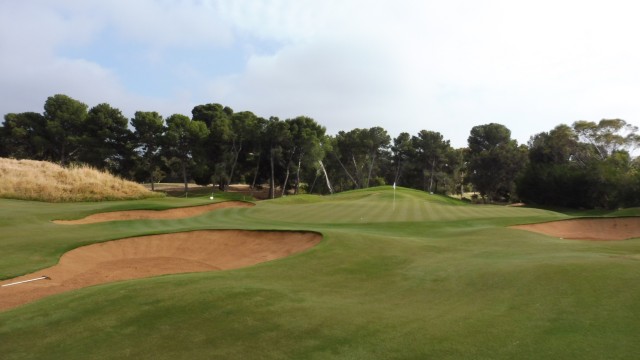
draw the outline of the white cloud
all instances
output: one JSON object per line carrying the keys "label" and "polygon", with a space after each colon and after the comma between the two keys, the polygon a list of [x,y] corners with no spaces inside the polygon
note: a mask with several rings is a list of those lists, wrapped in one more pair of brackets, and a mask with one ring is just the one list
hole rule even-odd
{"label": "white cloud", "polygon": [[[325,12],[325,5],[304,3],[305,12],[298,8],[290,9],[281,28],[250,21],[253,27],[243,27],[246,31],[263,32],[282,38],[298,26],[303,30],[290,36],[288,45],[272,56],[259,56],[251,58],[244,73],[216,81],[215,89],[225,89],[214,94],[232,103],[273,114],[290,116],[296,113],[306,113],[335,130],[359,126],[385,125],[394,135],[403,130],[413,132],[423,129],[438,130],[462,147],[472,126],[493,122],[505,123],[522,143],[537,132],[549,130],[559,123],[570,123],[584,117],[597,120],[603,117],[626,116],[629,121],[640,122],[640,112],[631,95],[638,93],[638,62],[640,55],[632,43],[640,28],[634,19],[635,7],[627,2],[561,2],[541,1],[528,3],[507,1],[402,2],[347,2],[346,6],[335,5],[333,13]],[[307,14],[317,14],[310,22]]]}
{"label": "white cloud", "polygon": [[[61,47],[79,47],[92,42],[111,22],[107,9],[115,16],[125,13],[113,3],[107,7],[91,8],[86,2],[66,1],[59,3],[25,2],[7,2],[0,4],[0,60],[0,111],[3,115],[10,112],[34,111],[41,112],[46,98],[54,94],[63,93],[92,106],[105,101],[123,110],[127,116],[132,116],[135,110],[144,109],[163,111],[167,113],[181,112],[190,99],[186,99],[183,91],[176,89],[172,100],[151,98],[143,94],[135,94],[126,89],[116,72],[96,62],[81,57],[73,58],[60,55],[57,50]],[[151,32],[163,27],[167,33],[177,32],[157,22],[154,27],[146,28],[142,22],[132,18],[122,23],[121,33],[126,33],[136,28]],[[184,12],[173,22],[179,27],[189,22]],[[165,42],[162,46],[175,44],[175,40],[162,37]],[[158,21],[169,20],[175,13],[168,12],[163,19],[154,19]],[[144,32],[140,32],[135,40],[144,42]],[[210,34],[199,37],[203,41],[215,37]],[[153,4],[147,3],[151,10]]]}
{"label": "white cloud", "polygon": [[136,41],[147,46],[163,48],[174,47],[220,45],[230,44],[234,38],[225,19],[218,15],[217,6],[214,2],[200,1],[165,1],[137,0],[135,1],[125,1],[107,2],[103,4],[114,26],[121,35],[131,41]]}
{"label": "white cloud", "polygon": [[[248,108],[256,107],[264,111],[278,111],[272,115],[291,116],[319,111],[332,113],[351,112],[354,105],[359,106],[368,101],[372,102],[369,107],[374,108],[380,106],[373,101],[378,100],[383,89],[390,90],[394,80],[393,68],[385,64],[389,59],[374,49],[359,49],[348,44],[338,44],[334,42],[328,44],[316,43],[309,45],[294,46],[285,48],[271,56],[251,56],[244,74],[226,79],[217,85],[225,89],[226,94],[217,94]],[[346,99],[344,94],[350,94]]]}
{"label": "white cloud", "polygon": [[[315,118],[332,132],[359,127],[384,126],[393,136],[403,130],[413,134],[422,129],[439,131],[457,146],[463,146],[472,126],[493,122],[504,123],[522,143],[535,133],[580,119],[597,120],[604,117],[619,117],[640,125],[640,107],[634,97],[640,92],[640,51],[635,45],[640,26],[635,18],[639,6],[629,1],[449,1],[317,1],[311,0],[235,1],[96,1],[62,0],[56,2],[28,1],[0,3],[0,112],[39,110],[47,96],[64,91],[91,105],[105,100],[129,113],[139,109],[187,113],[198,103],[219,102],[239,110],[251,110],[263,116],[289,117],[304,114]],[[177,80],[162,99],[126,88],[121,69],[111,68],[96,58],[66,56],[60,46],[75,48],[79,54],[86,44],[94,44],[105,32],[116,37],[123,43],[138,46],[146,52],[150,67],[159,70],[151,76]],[[211,57],[211,49],[223,50],[233,48],[246,49],[237,59],[239,72],[213,75],[188,59],[167,62],[167,58],[188,48],[192,56]]]}
{"label": "white cloud", "polygon": [[97,64],[80,59],[68,59],[55,56],[54,49],[61,44],[80,44],[86,42],[97,29],[96,25],[84,19],[68,19],[46,7],[27,2],[8,2],[2,4],[0,14],[0,53],[4,54],[0,58],[0,108],[3,112],[40,111],[47,97],[56,93],[65,92],[85,95],[90,84],[100,84],[104,88],[111,88],[114,94],[122,91],[115,86],[113,75]]}

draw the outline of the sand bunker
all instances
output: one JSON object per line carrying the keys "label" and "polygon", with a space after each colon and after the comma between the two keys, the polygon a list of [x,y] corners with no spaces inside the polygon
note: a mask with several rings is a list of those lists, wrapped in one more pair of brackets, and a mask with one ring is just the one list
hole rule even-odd
{"label": "sand bunker", "polygon": [[317,233],[303,232],[249,231],[231,230],[205,230],[188,232],[137,237],[118,240],[84,246],[65,253],[57,265],[33,273],[8,280],[0,281],[0,285],[36,278],[46,275],[52,279],[36,281],[0,288],[0,311],[42,298],[46,296],[93,285],[123,280],[178,273],[212,271],[234,269],[280,258],[303,251],[319,243],[322,237]]}
{"label": "sand bunker", "polygon": [[256,204],[246,202],[236,201],[225,201],[201,206],[178,208],[158,211],[154,210],[138,210],[122,211],[94,214],[78,220],[54,220],[53,222],[57,224],[73,225],[82,224],[88,224],[102,222],[128,220],[157,219],[176,219],[196,216],[210,211],[227,208],[244,207],[252,207]]}
{"label": "sand bunker", "polygon": [[622,240],[640,237],[640,217],[627,217],[623,218],[604,218],[574,219],[543,223],[513,226],[513,228],[531,231],[565,239],[592,240]]}

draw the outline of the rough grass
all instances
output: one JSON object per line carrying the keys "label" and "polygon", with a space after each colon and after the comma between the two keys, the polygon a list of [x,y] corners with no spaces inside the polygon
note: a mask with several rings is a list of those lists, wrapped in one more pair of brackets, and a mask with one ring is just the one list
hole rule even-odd
{"label": "rough grass", "polygon": [[148,190],[143,186],[133,182],[127,181],[104,172],[85,166],[72,166],[68,168],[64,168],[56,164],[48,162],[28,160],[20,160],[0,158],[0,197],[5,198],[54,202],[89,201],[138,199],[163,196]]}
{"label": "rough grass", "polygon": [[108,210],[113,208],[176,207],[205,200],[167,198],[108,203],[54,204],[0,199],[0,277],[44,266],[66,250],[87,243],[143,234],[194,229],[283,229],[320,231],[326,237],[317,247],[292,257],[233,271],[173,275],[108,284],[60,294],[0,314],[0,352],[2,359],[125,359],[480,359],[629,359],[640,353],[640,287],[639,239],[619,242],[593,242],[564,240],[504,227],[513,224],[568,218],[565,214],[535,209],[457,204],[423,193],[398,188],[395,199],[387,187],[326,197],[263,201],[252,208],[220,210],[185,220],[133,221],[59,227],[48,220]]}

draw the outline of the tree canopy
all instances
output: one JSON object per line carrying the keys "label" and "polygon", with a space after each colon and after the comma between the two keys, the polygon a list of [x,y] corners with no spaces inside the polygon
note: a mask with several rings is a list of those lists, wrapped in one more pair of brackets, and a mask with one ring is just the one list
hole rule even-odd
{"label": "tree canopy", "polygon": [[52,149],[60,163],[64,166],[68,161],[76,159],[81,148],[81,143],[85,129],[85,124],[88,106],[80,101],[71,98],[65,95],[58,94],[48,98],[44,105],[44,117],[46,121],[46,130],[52,145]]}
{"label": "tree canopy", "polygon": [[628,151],[633,150],[638,142],[637,128],[629,125],[625,121],[618,119],[604,119],[599,122],[577,121],[570,127],[566,125],[559,125],[552,130],[534,135],[529,142],[529,163],[518,183],[518,193],[524,200],[535,204],[579,208],[615,208],[621,206],[637,206],[640,202],[638,191],[640,183],[640,174],[637,160],[632,159]]}
{"label": "tree canopy", "polygon": [[166,119],[167,126],[164,144],[164,150],[167,156],[177,160],[184,184],[185,193],[188,193],[188,184],[189,180],[188,173],[189,168],[195,164],[194,154],[202,141],[206,138],[209,133],[205,123],[199,121],[195,121],[184,115],[178,114],[174,114]]}
{"label": "tree canopy", "polygon": [[469,149],[469,178],[483,197],[487,196],[491,198],[501,197],[509,200],[515,193],[515,182],[518,175],[524,168],[526,157],[526,149],[518,147],[517,141],[512,139],[510,130],[504,125],[493,123],[473,127],[468,139]]}
{"label": "tree canopy", "polygon": [[414,134],[403,132],[393,139],[383,127],[357,128],[328,135],[324,126],[306,115],[282,120],[277,117],[263,118],[250,111],[237,111],[218,103],[196,105],[190,116],[175,113],[165,119],[155,111],[137,111],[132,119],[127,119],[120,110],[105,102],[92,107],[61,93],[46,99],[43,112],[7,113],[0,128],[0,156],[57,162],[61,164],[84,163],[130,179],[154,183],[166,177],[183,182],[186,194],[190,181],[203,185],[215,184],[225,191],[231,183],[247,183],[253,188],[265,185],[269,187],[271,197],[308,192],[329,193],[386,184],[395,184],[434,193],[464,195],[469,191],[479,193],[485,201],[523,201],[539,205],[593,208],[610,208],[640,205],[640,161],[632,155],[640,142],[638,128],[621,119],[583,120],[559,125],[548,131],[533,135],[527,145],[519,145],[505,125],[494,123],[475,126],[470,130],[466,148],[454,149],[441,133],[426,128]]}

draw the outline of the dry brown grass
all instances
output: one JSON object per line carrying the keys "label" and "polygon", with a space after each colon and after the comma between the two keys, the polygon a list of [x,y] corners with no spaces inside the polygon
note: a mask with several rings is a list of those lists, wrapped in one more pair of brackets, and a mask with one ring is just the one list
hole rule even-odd
{"label": "dry brown grass", "polygon": [[18,199],[54,202],[136,199],[161,196],[148,190],[142,185],[116,177],[110,174],[85,166],[73,166],[69,168],[65,168],[53,163],[40,161],[0,158],[0,197]]}

